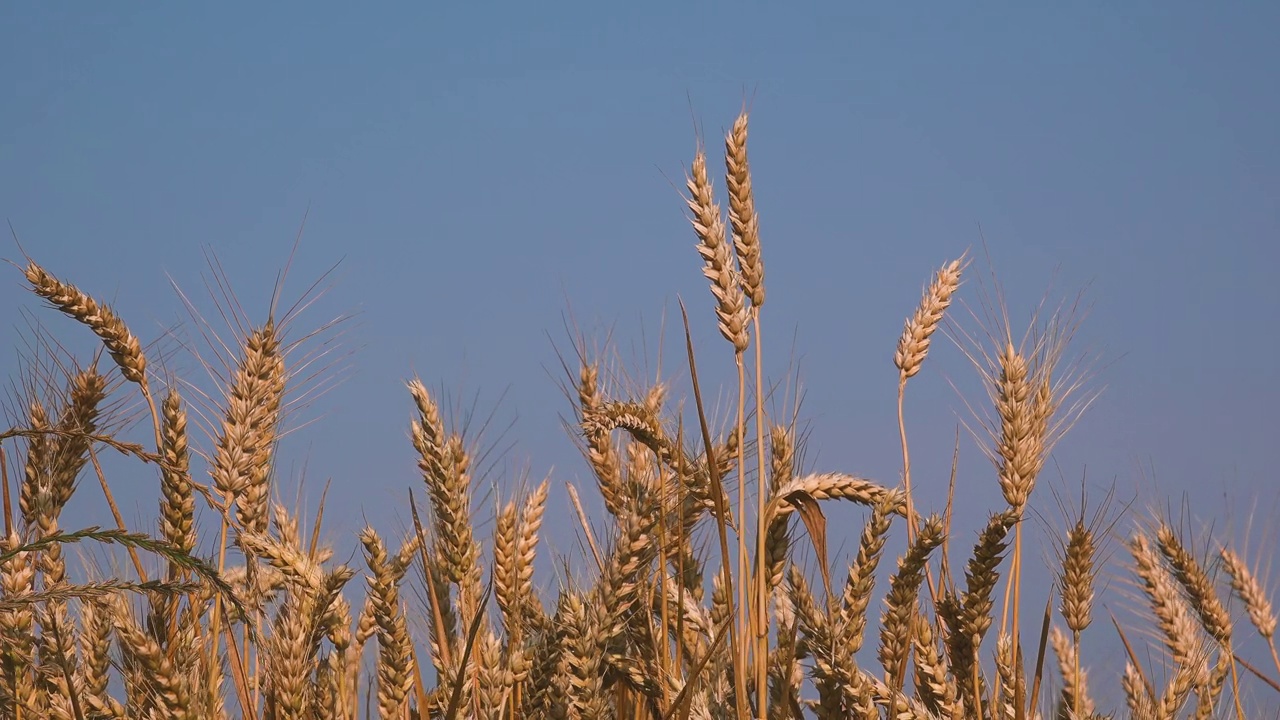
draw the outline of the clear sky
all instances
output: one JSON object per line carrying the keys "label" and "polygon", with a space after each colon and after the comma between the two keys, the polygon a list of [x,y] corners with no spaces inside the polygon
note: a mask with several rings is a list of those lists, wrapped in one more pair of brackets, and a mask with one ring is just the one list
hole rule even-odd
{"label": "clear sky", "polygon": [[[784,380],[794,357],[807,394],[800,414],[810,427],[809,467],[898,481],[892,350],[903,321],[935,267],[970,247],[983,270],[982,237],[1020,322],[1052,283],[1055,298],[1087,286],[1092,311],[1077,339],[1104,360],[1093,386],[1106,391],[1060,448],[1045,480],[1072,491],[1085,473],[1096,494],[1115,481],[1121,498],[1182,505],[1221,529],[1276,509],[1280,442],[1276,270],[1280,264],[1279,5],[1264,2],[972,3],[881,9],[855,3],[473,3],[74,4],[6,3],[0,11],[0,210],[27,251],[57,274],[112,302],[145,342],[186,318],[169,278],[208,313],[205,252],[217,255],[251,318],[264,319],[271,286],[306,215],[302,244],[284,291],[292,299],[339,260],[332,288],[294,327],[300,332],[347,312],[337,352],[346,380],[294,416],[313,423],[288,438],[281,482],[288,499],[305,473],[308,508],[331,477],[326,527],[345,549],[365,520],[387,531],[404,526],[406,487],[420,488],[406,431],[412,407],[402,381],[414,374],[494,420],[488,440],[502,451],[488,480],[505,497],[521,473],[553,476],[551,546],[577,553],[563,482],[588,478],[559,418],[568,414],[555,350],[570,351],[566,314],[599,339],[610,329],[623,354],[656,354],[666,312],[665,373],[678,374],[676,298],[689,303],[705,372],[715,384],[730,378],[732,359],[718,336],[678,189],[701,130],[714,150],[745,99],[752,106],[751,151],[766,266],[765,338],[769,377]],[[958,419],[968,416],[952,384],[979,400],[971,367],[943,341],[907,392],[917,483],[927,508],[940,505]],[[25,294],[20,273],[10,268],[0,286],[7,343],[0,370],[13,379],[32,315],[73,348],[91,348],[87,335]],[[967,438],[961,447],[961,522],[969,533],[1000,497],[990,467]],[[152,517],[155,481],[145,474],[116,483],[129,518]],[[97,490],[88,484],[70,515],[105,523]],[[168,340],[169,368],[190,373],[197,366]],[[1051,497],[1042,491],[1036,505],[1057,521]],[[846,562],[852,533],[840,531],[840,560]],[[8,239],[0,256],[21,259]],[[978,301],[974,282],[960,296]]]}

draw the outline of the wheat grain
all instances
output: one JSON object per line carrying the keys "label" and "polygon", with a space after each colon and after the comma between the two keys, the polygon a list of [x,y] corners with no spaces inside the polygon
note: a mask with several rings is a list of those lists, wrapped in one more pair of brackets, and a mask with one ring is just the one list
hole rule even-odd
{"label": "wheat grain", "polygon": [[838,626],[836,641],[851,652],[858,652],[863,644],[867,613],[875,583],[875,575],[891,524],[894,511],[903,501],[903,495],[895,490],[885,494],[875,506],[861,536],[857,555],[849,571],[838,615]]}
{"label": "wheat grain", "polygon": [[25,275],[35,293],[65,314],[88,326],[101,340],[126,379],[137,384],[145,383],[146,360],[142,352],[140,343],[124,324],[107,305],[98,302],[72,285],[61,282],[34,262],[30,262],[25,271]]}
{"label": "wheat grain", "polygon": [[[0,612],[0,635],[4,641],[0,646],[0,655],[3,659],[0,668],[3,672],[3,682],[0,686],[0,699],[6,707],[26,707],[36,712],[39,706],[34,683],[30,674],[34,666],[33,650],[35,645],[34,618],[30,607],[24,606]],[[10,532],[3,545],[7,557],[0,564],[0,588],[6,598],[32,592],[35,586],[35,567],[31,553],[18,551],[23,544],[16,532]]]}
{"label": "wheat grain", "polygon": [[1277,625],[1277,616],[1269,598],[1261,583],[1246,564],[1234,550],[1223,548],[1220,553],[1220,557],[1230,579],[1231,588],[1244,604],[1250,620],[1261,636],[1269,640],[1274,636]]}
{"label": "wheat grain", "polygon": [[[767,514],[771,520],[784,517],[795,511],[795,507],[786,498],[796,493],[804,493],[819,501],[829,499],[841,499],[867,506],[874,506],[892,493],[890,489],[867,480],[853,476],[837,473],[818,473],[795,478],[779,487],[769,505]],[[904,511],[904,505],[900,503],[893,508],[894,513],[901,515]]]}
{"label": "wheat grain", "polygon": [[691,221],[699,241],[697,248],[704,262],[704,275],[710,280],[712,293],[717,303],[716,312],[721,333],[734,347],[736,353],[743,353],[748,345],[746,300],[741,286],[737,281],[737,272],[732,251],[728,243],[720,206],[715,203],[713,190],[707,171],[705,154],[700,150],[696,153],[687,181],[689,196],[686,202],[692,214]]}
{"label": "wheat grain", "polygon": [[600,396],[598,369],[594,364],[584,363],[580,369],[579,398],[580,425],[586,442],[587,458],[595,473],[597,483],[605,502],[606,509],[615,516],[620,512],[622,500],[622,472],[617,453],[608,433],[598,431],[595,421],[603,402]]}
{"label": "wheat grain", "polygon": [[[1069,369],[1058,368],[1068,331],[1056,319],[1021,347],[1005,331],[994,350],[977,351],[995,410],[989,448],[1007,504],[982,528],[958,589],[944,560],[936,577],[930,559],[947,541],[950,520],[914,517],[908,493],[844,473],[805,473],[798,425],[770,425],[762,406],[773,390],[757,377],[754,440],[745,435],[744,353],[765,295],[744,112],[725,137],[728,221],[717,206],[702,151],[689,171],[687,200],[722,334],[733,344],[739,376],[736,423],[701,457],[687,445],[687,419],[667,382],[653,382],[616,401],[601,390],[599,365],[584,360],[575,379],[577,439],[614,522],[600,525],[600,574],[581,584],[568,557],[553,617],[543,608],[533,577],[550,482],[496,506],[491,579],[498,610],[485,611],[484,580],[470,440],[448,429],[435,400],[417,378],[407,384],[416,409],[410,433],[431,513],[393,553],[370,528],[358,535],[365,555],[367,592],[356,614],[343,590],[356,571],[339,564],[317,530],[306,544],[301,520],[270,497],[286,389],[295,371],[274,320],[243,336],[209,457],[211,489],[192,481],[186,405],[174,389],[164,399],[155,455],[136,449],[132,458],[158,462],[161,475],[157,538],[118,531],[63,532],[57,523],[93,446],[127,447],[113,435],[127,417],[103,403],[109,384],[92,369],[74,372],[56,403],[27,397],[26,426],[2,434],[27,443],[16,528],[7,527],[0,561],[0,714],[62,718],[275,718],[443,717],[456,696],[461,717],[592,717],[787,718],[798,716],[958,720],[1039,717],[1017,626],[1021,522],[1050,448],[1081,408],[1063,403],[1078,386]],[[1131,540],[1135,574],[1174,664],[1166,686],[1150,691],[1140,668],[1129,666],[1120,684],[1136,719],[1211,714],[1234,667],[1229,617],[1204,564],[1185,550],[1166,525]],[[1079,634],[1093,622],[1100,535],[1082,519],[1069,528],[1062,546],[1060,610],[1069,631],[1050,635],[1065,683],[1060,717],[1095,713],[1086,688]],[[790,536],[791,515],[802,509],[811,529],[838,522],[818,508],[831,499],[872,508],[840,595],[808,585]],[[36,292],[98,334],[128,380],[140,384],[150,405],[142,347],[110,310],[32,265],[25,270]],[[169,581],[111,579],[70,582],[62,546],[82,540],[117,542],[152,553],[171,567]],[[964,256],[938,269],[896,345],[900,389],[921,367],[965,269]],[[884,594],[874,669],[861,649],[894,516],[907,515],[906,548]],[[1234,553],[1224,549],[1219,558],[1258,632],[1270,641],[1278,624],[1262,584]],[[737,470],[739,492],[755,481],[762,504],[751,518],[741,500],[735,516],[713,514],[712,460],[721,478]],[[739,570],[705,572],[707,532],[721,520],[740,534]],[[996,620],[993,597],[1008,554],[1013,626],[998,625],[993,662],[981,645]],[[198,491],[223,518],[222,538],[201,538],[193,506]],[[404,577],[414,563],[423,573],[425,608],[415,607]],[[151,603],[145,626],[134,619],[129,594],[142,592]],[[191,555],[203,544],[220,552],[217,571]],[[415,648],[408,628],[425,619],[428,644]],[[904,485],[909,490],[910,464],[902,422]],[[226,566],[227,539],[246,555]],[[377,653],[363,658],[364,644],[377,639]],[[741,459],[756,452],[755,469]]]}
{"label": "wheat grain", "polygon": [[[1055,625],[1051,631],[1049,639],[1054,652],[1063,681],[1063,687],[1061,693],[1061,706],[1069,719],[1090,717],[1095,711],[1095,704],[1089,695],[1087,673],[1080,667],[1078,654],[1079,650],[1071,638]],[[1064,717],[1063,711],[1058,716]]]}
{"label": "wheat grain", "polygon": [[1094,580],[1096,572],[1094,563],[1095,548],[1092,530],[1085,525],[1081,518],[1069,531],[1062,569],[1062,604],[1061,611],[1068,627],[1074,632],[1079,633],[1090,625],[1092,617],[1092,606],[1094,598]]}
{"label": "wheat grain", "polygon": [[1213,583],[1198,561],[1186,550],[1170,527],[1162,522],[1156,533],[1157,544],[1172,568],[1174,576],[1182,586],[1193,609],[1199,616],[1204,629],[1216,639],[1222,642],[1230,642],[1232,621],[1216,591]]}
{"label": "wheat grain", "polygon": [[897,571],[891,579],[889,590],[884,599],[885,608],[880,620],[881,631],[878,657],[885,672],[885,682],[893,687],[898,684],[895,678],[904,670],[914,622],[918,616],[917,609],[917,599],[929,555],[945,540],[945,528],[941,517],[933,515],[926,520],[907,552],[899,561]]}
{"label": "wheat grain", "polygon": [[964,262],[962,257],[944,265],[924,293],[920,305],[912,316],[906,321],[903,332],[899,339],[894,358],[895,365],[899,370],[903,379],[912,377],[918,373],[930,347],[932,335],[940,324],[953,295],[959,285]]}
{"label": "wheat grain", "polygon": [[133,674],[133,682],[137,685],[133,698],[143,701],[144,715],[152,707],[164,717],[180,720],[189,716],[191,709],[191,698],[186,677],[178,671],[159,644],[139,627],[131,609],[120,596],[115,596],[112,607],[115,624],[115,632],[127,654],[138,667],[138,672]]}
{"label": "wheat grain", "polygon": [[409,665],[410,653],[408,630],[399,604],[398,585],[399,581],[394,572],[383,543],[375,531],[367,527],[361,534],[360,538],[366,552],[366,561],[372,575],[369,579],[369,602],[372,609],[372,617],[376,624],[379,645],[378,684],[378,699],[380,716],[386,718],[399,717],[410,687]]}
{"label": "wheat grain", "polygon": [[942,717],[961,718],[962,707],[958,699],[958,689],[954,678],[950,673],[944,655],[939,651],[932,625],[924,615],[916,614],[913,621],[915,658],[915,682],[917,693],[926,709],[931,711]]}
{"label": "wheat grain", "polygon": [[747,154],[748,117],[745,111],[738,116],[725,140],[726,174],[726,184],[729,197],[729,215],[737,258],[739,262],[741,287],[746,297],[757,311],[763,304],[766,295],[763,280],[764,268],[760,253],[759,220],[755,207],[751,175]]}
{"label": "wheat grain", "polygon": [[1184,600],[1178,593],[1168,572],[1145,534],[1137,533],[1130,539],[1129,548],[1135,562],[1134,571],[1141,581],[1144,592],[1147,596],[1150,606],[1162,632],[1166,646],[1175,662],[1180,665],[1191,664],[1197,641],[1197,627]]}

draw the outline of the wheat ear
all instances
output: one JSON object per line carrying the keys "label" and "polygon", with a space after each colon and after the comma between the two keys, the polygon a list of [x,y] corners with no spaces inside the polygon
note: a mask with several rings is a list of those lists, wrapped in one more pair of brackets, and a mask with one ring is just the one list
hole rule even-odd
{"label": "wheat ear", "polygon": [[1262,583],[1238,554],[1230,548],[1223,548],[1219,556],[1230,579],[1230,585],[1236,595],[1244,604],[1251,622],[1260,635],[1267,641],[1275,666],[1280,670],[1280,656],[1277,652],[1275,633],[1277,626],[1277,615]]}

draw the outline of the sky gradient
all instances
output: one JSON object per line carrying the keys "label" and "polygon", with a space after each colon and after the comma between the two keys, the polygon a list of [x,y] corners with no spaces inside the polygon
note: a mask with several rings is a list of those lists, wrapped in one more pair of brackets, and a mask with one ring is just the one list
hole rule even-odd
{"label": "sky gradient", "polygon": [[[579,553],[563,483],[590,480],[560,421],[569,414],[557,352],[572,352],[567,317],[597,342],[610,335],[635,372],[656,372],[660,334],[664,376],[680,375],[677,298],[688,304],[704,374],[715,385],[732,379],[732,354],[718,336],[679,191],[700,132],[714,152],[744,101],[751,107],[750,147],[769,297],[764,312],[767,375],[778,382],[798,375],[807,393],[799,415],[809,431],[808,469],[849,471],[893,484],[899,479],[893,346],[932,271],[967,250],[975,262],[959,298],[976,308],[988,253],[1018,327],[1039,301],[1084,294],[1090,309],[1075,346],[1101,358],[1089,387],[1104,392],[1057,451],[1033,502],[1049,523],[1062,524],[1048,484],[1075,498],[1083,476],[1097,499],[1114,483],[1120,500],[1177,511],[1186,502],[1197,520],[1240,531],[1249,515],[1276,511],[1280,442],[1276,270],[1280,264],[1279,5],[1270,3],[1094,2],[875,8],[852,4],[602,3],[5,5],[0,11],[0,210],[26,251],[58,276],[113,304],[144,342],[160,339],[169,369],[188,376],[199,368],[173,337],[202,343],[170,280],[206,314],[215,310],[201,279],[216,254],[251,321],[265,320],[271,288],[305,219],[305,230],[283,294],[291,301],[336,263],[329,291],[294,324],[295,337],[344,314],[333,358],[344,381],[298,410],[279,479],[287,499],[305,474],[308,509],[331,478],[325,526],[345,557],[365,521],[387,532],[406,526],[406,488],[420,489],[406,427],[413,408],[403,382],[414,374],[492,422],[486,445],[499,448],[486,484],[508,498],[520,476],[553,478],[547,551]],[[964,356],[942,339],[908,390],[907,419],[922,510],[941,507],[957,425],[984,396]],[[7,346],[0,370],[15,379],[32,317],[70,347],[92,352],[92,338],[25,292],[20,271],[4,266],[0,286]],[[959,523],[970,533],[1000,498],[991,467],[968,436],[961,435]],[[116,489],[128,519],[154,517],[155,479],[144,472]],[[68,516],[103,523],[100,496],[87,484]],[[837,562],[847,562],[854,531],[840,531]],[[6,239],[1,257],[21,261],[18,245]],[[1252,545],[1276,540],[1262,522]],[[861,513],[841,508],[832,517],[853,523]],[[492,497],[476,511],[488,523]],[[587,487],[588,509],[603,508]]]}

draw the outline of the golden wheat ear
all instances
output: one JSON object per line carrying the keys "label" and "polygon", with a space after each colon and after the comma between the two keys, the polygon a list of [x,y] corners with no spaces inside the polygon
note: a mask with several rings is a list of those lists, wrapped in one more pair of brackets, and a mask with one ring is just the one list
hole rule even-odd
{"label": "golden wheat ear", "polygon": [[1244,605],[1250,621],[1260,636],[1267,642],[1275,666],[1280,672],[1280,655],[1277,651],[1275,635],[1278,621],[1271,599],[1262,581],[1237,552],[1230,548],[1224,547],[1219,554],[1222,564],[1228,575],[1232,591]]}
{"label": "golden wheat ear", "polygon": [[739,114],[725,140],[726,182],[729,198],[729,216],[740,273],[740,281],[743,292],[753,308],[758,310],[765,301],[764,270],[760,247],[759,220],[756,210],[751,174],[747,154],[748,115],[745,111]]}
{"label": "golden wheat ear", "polygon": [[738,273],[732,249],[728,243],[721,208],[715,201],[711,182],[707,172],[706,154],[700,150],[696,153],[687,181],[689,196],[686,201],[692,214],[691,222],[699,240],[698,251],[704,262],[704,274],[711,283],[711,290],[716,302],[716,313],[721,334],[732,344],[737,353],[745,352],[748,344],[746,298],[737,279]]}
{"label": "golden wheat ear", "polygon": [[101,340],[126,379],[137,384],[144,384],[147,364],[139,341],[109,306],[99,302],[73,285],[60,281],[32,260],[24,272],[33,292],[48,301],[53,307],[90,328]]}

